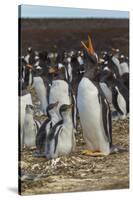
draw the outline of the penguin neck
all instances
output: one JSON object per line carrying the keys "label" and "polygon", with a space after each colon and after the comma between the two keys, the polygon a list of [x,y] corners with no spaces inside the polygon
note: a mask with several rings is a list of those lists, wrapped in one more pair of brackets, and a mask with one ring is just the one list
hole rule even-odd
{"label": "penguin neck", "polygon": [[92,81],[95,81],[96,69],[96,67],[94,66],[90,66],[92,67],[87,67],[86,69],[83,77],[85,77]]}
{"label": "penguin neck", "polygon": [[31,122],[34,120],[33,117],[33,113],[31,113],[27,112],[26,114],[26,118]]}
{"label": "penguin neck", "polygon": [[97,68],[98,58],[96,53],[95,53],[92,55],[87,54],[87,57],[85,65],[85,70],[84,77],[85,77],[93,81],[94,80],[95,82],[94,78],[95,79],[96,70]]}
{"label": "penguin neck", "polygon": [[56,113],[57,112],[54,112],[50,115],[51,121],[56,122],[60,119],[59,118]]}
{"label": "penguin neck", "polygon": [[68,114],[62,115],[63,123],[67,125],[67,124],[71,125],[72,123],[72,118],[70,113],[66,113]]}

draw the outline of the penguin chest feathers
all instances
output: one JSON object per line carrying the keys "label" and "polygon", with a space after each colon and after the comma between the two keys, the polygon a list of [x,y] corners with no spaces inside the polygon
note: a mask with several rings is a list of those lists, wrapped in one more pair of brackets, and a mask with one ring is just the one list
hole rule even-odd
{"label": "penguin chest feathers", "polygon": [[83,135],[87,145],[90,150],[99,151],[109,152],[109,144],[107,141],[105,137],[105,133],[103,125],[102,111],[101,106],[102,106],[100,101],[99,100],[98,92],[99,92],[97,88],[89,79],[85,78],[83,78],[80,83],[78,89],[77,104],[79,112],[80,119],[83,131]]}

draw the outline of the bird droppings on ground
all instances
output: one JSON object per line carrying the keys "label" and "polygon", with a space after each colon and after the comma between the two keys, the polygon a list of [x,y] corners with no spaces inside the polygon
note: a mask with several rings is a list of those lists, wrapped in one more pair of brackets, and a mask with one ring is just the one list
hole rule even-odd
{"label": "bird droppings on ground", "polygon": [[[56,159],[48,160],[44,157],[37,158],[32,155],[35,150],[24,149],[21,156],[20,167],[23,173],[21,180],[21,187],[22,195],[40,194],[47,193],[73,192],[76,191],[90,191],[97,190],[116,189],[129,188],[129,156],[128,152],[118,153],[107,156],[93,157],[82,155],[82,150],[85,149],[85,144],[81,133],[76,136],[77,147],[75,151],[68,156],[63,156]],[[128,143],[128,130],[129,120],[128,119],[124,120],[113,121],[113,140],[114,144],[127,149],[129,148]]]}

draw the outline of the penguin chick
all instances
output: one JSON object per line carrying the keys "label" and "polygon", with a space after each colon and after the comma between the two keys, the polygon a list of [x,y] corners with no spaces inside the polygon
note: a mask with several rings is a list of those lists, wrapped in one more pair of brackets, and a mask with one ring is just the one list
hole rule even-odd
{"label": "penguin chick", "polygon": [[53,158],[57,158],[57,157],[62,155],[66,155],[73,151],[75,147],[75,141],[74,130],[71,113],[72,104],[68,105],[67,104],[63,104],[60,108],[60,110],[59,111],[62,118],[62,120],[55,124],[50,133],[48,137],[48,139],[46,151],[46,156],[48,159]]}
{"label": "penguin chick", "polygon": [[40,125],[41,125],[39,121],[35,120],[34,120],[33,116],[34,112],[33,106],[31,105],[26,105],[25,112],[26,110],[25,114],[24,125],[24,130],[23,128],[24,134],[23,141],[25,146],[30,147],[35,146],[35,139],[37,132],[39,129]]}
{"label": "penguin chick", "polygon": [[59,120],[59,119],[56,113],[57,107],[59,102],[58,101],[55,103],[49,104],[47,107],[47,114],[48,118],[45,120],[38,131],[37,135],[36,136],[36,145],[37,149],[36,156],[43,156],[45,153],[45,148],[47,140],[47,138],[52,128]]}

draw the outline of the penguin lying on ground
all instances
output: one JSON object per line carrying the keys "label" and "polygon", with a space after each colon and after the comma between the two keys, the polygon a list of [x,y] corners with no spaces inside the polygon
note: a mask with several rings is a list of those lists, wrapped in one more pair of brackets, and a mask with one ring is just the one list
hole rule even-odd
{"label": "penguin lying on ground", "polygon": [[36,144],[37,150],[35,154],[33,155],[38,156],[44,156],[45,154],[46,145],[48,136],[49,135],[52,128],[59,120],[59,119],[56,113],[57,105],[58,107],[58,102],[51,104],[48,105],[47,110],[47,115],[48,117],[43,123],[38,131],[37,135],[36,136]]}
{"label": "penguin lying on ground", "polygon": [[86,70],[84,75],[79,84],[78,88],[77,101],[77,105],[79,113],[80,121],[82,126],[83,134],[84,139],[87,145],[88,149],[83,152],[83,154],[95,156],[102,155],[107,155],[113,152],[118,151],[119,151],[119,149],[113,146],[112,143],[112,128],[111,113],[109,105],[98,83],[95,82],[95,76],[98,60],[97,54],[94,51],[91,41],[90,36],[88,39],[88,47],[83,41],[82,44],[86,50],[86,52],[88,56],[88,66],[86,66]]}
{"label": "penguin lying on ground", "polygon": [[71,111],[72,104],[70,105],[63,104],[60,108],[60,113],[62,120],[56,123],[53,127],[48,137],[48,139],[46,149],[46,157],[49,159],[53,158],[57,158],[57,157],[62,155],[66,155],[70,153],[74,150],[75,146],[75,142],[74,129],[72,120]]}

